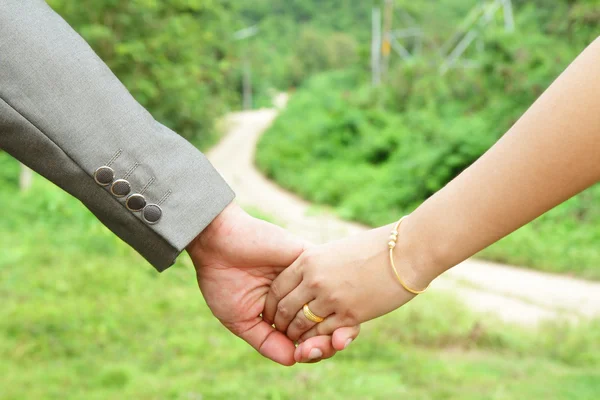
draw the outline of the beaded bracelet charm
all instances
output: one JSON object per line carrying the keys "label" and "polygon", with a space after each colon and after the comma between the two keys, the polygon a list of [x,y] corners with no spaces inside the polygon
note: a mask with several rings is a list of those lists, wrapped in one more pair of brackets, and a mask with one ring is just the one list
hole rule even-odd
{"label": "beaded bracelet charm", "polygon": [[403,220],[409,216],[403,216],[397,223],[391,233],[388,244],[389,250],[390,262],[393,270],[399,282],[405,290],[413,294],[417,295],[422,293],[426,291],[429,286],[422,290],[416,290],[408,287],[402,279],[399,274],[395,265],[393,254],[393,251],[396,246],[398,238],[399,228]]}

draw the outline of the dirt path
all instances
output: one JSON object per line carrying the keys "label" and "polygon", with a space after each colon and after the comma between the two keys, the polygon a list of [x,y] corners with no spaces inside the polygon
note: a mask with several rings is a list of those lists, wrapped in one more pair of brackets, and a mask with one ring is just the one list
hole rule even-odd
{"label": "dirt path", "polygon": [[[470,259],[462,263],[436,280],[432,286],[433,290],[461,289],[454,291],[470,306],[477,311],[494,314],[507,321],[530,325],[546,319],[587,317],[600,316],[600,283]],[[231,114],[228,118],[229,132],[223,139],[208,155],[211,161],[235,190],[240,204],[260,210],[291,231],[303,236],[317,244],[363,231],[368,228],[358,224],[341,220],[333,214],[320,210],[309,203],[282,189],[261,175],[253,163],[256,144],[261,135],[276,117],[278,111],[274,108]],[[287,99],[284,94],[275,100],[279,107],[283,107]]]}

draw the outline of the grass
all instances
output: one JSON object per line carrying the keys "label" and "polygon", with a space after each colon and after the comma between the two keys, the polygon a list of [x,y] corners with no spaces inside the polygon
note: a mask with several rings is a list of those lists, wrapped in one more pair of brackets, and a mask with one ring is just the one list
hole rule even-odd
{"label": "grass", "polygon": [[596,399],[600,393],[600,322],[588,322],[579,326],[551,325],[530,332],[469,313],[455,298],[427,294],[393,314],[364,325],[360,338],[335,359],[318,364],[283,368],[262,358],[243,342],[230,334],[214,319],[198,291],[191,263],[184,255],[169,271],[158,275],[143,259],[112,235],[81,204],[38,176],[28,194],[16,192],[17,163],[0,153],[0,202],[3,206],[0,233],[0,400],[40,399],[186,399],[401,399]]}

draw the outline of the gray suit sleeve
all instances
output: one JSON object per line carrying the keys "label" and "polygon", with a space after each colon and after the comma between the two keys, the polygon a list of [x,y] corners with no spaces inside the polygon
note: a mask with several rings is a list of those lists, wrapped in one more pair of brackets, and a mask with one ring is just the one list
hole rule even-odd
{"label": "gray suit sleeve", "polygon": [[1,0],[0,5],[0,147],[77,198],[87,207],[111,230],[140,253],[159,271],[169,268],[180,252],[233,200],[234,194],[203,154],[181,137],[156,121],[132,96],[80,36],[42,0]]}

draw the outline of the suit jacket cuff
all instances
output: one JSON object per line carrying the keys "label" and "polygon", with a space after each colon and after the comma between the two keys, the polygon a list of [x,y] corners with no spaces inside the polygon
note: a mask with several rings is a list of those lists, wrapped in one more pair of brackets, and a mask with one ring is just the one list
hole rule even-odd
{"label": "suit jacket cuff", "polygon": [[6,0],[0,3],[0,146],[11,154],[79,199],[110,229],[139,252],[160,271],[171,265],[177,256],[233,199],[233,193],[202,153],[184,139],[156,121],[133,97],[80,36],[42,0]]}

